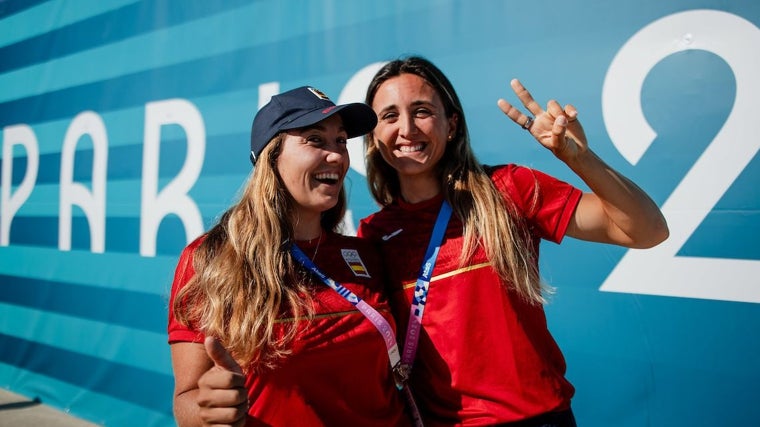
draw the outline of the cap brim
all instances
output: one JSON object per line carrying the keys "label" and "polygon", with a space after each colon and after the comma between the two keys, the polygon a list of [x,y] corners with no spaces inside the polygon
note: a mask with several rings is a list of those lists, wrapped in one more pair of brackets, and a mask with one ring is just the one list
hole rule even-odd
{"label": "cap brim", "polygon": [[368,105],[361,103],[351,103],[337,106],[333,108],[323,109],[322,108],[311,111],[297,118],[281,128],[281,130],[286,130],[307,127],[315,124],[338,113],[340,114],[343,120],[343,124],[349,139],[366,134],[373,130],[377,123],[377,117],[373,110]]}

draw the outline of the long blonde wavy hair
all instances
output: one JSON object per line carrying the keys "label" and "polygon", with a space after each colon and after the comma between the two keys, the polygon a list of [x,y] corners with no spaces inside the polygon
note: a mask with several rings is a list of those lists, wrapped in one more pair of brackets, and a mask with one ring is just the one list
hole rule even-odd
{"label": "long blonde wavy hair", "polygon": [[[543,294],[552,290],[540,280],[537,256],[525,219],[518,213],[512,200],[502,195],[495,187],[485,167],[480,164],[471,148],[464,112],[459,98],[447,77],[432,62],[420,57],[413,56],[390,61],[376,73],[367,90],[366,103],[371,106],[379,86],[389,79],[406,73],[416,75],[427,81],[436,91],[443,102],[447,118],[457,117],[456,131],[437,167],[445,198],[451,205],[454,212],[463,223],[464,245],[460,261],[463,265],[471,258],[478,245],[482,244],[491,263],[502,279],[513,286],[517,293],[533,304],[541,304],[545,301]],[[400,184],[397,172],[385,162],[375,144],[374,136],[372,132],[365,137],[367,176],[371,194],[384,207],[400,196]]]}
{"label": "long blonde wavy hair", "polygon": [[[175,298],[173,308],[179,322],[199,328],[207,335],[217,337],[244,369],[272,368],[290,352],[290,346],[298,330],[296,321],[282,322],[283,317],[295,319],[310,319],[313,313],[307,272],[290,256],[288,247],[294,236],[293,223],[294,201],[283,184],[276,167],[282,143],[282,134],[274,137],[262,152],[238,202],[226,211],[208,232],[205,239],[194,255],[193,265],[195,274]],[[321,223],[323,229],[337,231],[346,208],[345,194],[342,189],[337,205],[322,214]],[[284,332],[278,332],[277,323],[284,327]]]}

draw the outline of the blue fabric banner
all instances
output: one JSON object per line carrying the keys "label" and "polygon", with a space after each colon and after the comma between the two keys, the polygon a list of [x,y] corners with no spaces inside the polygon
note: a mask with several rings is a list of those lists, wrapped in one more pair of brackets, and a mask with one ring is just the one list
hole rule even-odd
{"label": "blue fabric banner", "polygon": [[[0,189],[0,386],[62,409],[93,422],[110,426],[171,426],[173,381],[166,335],[168,292],[180,249],[210,226],[234,199],[251,169],[247,154],[251,119],[272,94],[306,84],[316,86],[337,102],[361,101],[371,76],[383,62],[407,54],[421,54],[438,64],[453,82],[465,107],[474,148],[484,164],[523,163],[585,188],[573,173],[501,113],[495,102],[501,97],[516,101],[508,82],[517,76],[541,104],[551,99],[577,106],[592,148],[607,162],[643,187],[663,209],[672,232],[668,241],[651,250],[632,250],[566,239],[561,245],[542,245],[542,274],[558,290],[547,308],[549,326],[568,360],[568,377],[578,390],[572,404],[580,425],[602,427],[755,425],[759,419],[760,289],[760,158],[754,105],[760,94],[760,2],[707,0],[541,1],[464,0],[196,1],[82,0],[76,1],[0,1]],[[348,233],[376,207],[367,190],[360,140],[349,141],[352,167],[346,182],[349,199]]]}

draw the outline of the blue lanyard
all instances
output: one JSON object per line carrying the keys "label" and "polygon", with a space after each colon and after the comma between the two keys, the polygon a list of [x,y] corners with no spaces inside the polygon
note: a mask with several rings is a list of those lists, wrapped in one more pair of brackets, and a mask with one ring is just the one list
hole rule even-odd
{"label": "blue lanyard", "polygon": [[400,370],[403,377],[408,377],[415,357],[428,290],[433,271],[446,229],[452,213],[452,209],[449,203],[444,199],[438,214],[418,277],[414,291],[414,295],[410,310],[410,316],[404,346]]}
{"label": "blue lanyard", "polygon": [[352,292],[339,283],[325,275],[303,252],[297,245],[293,244],[290,247],[290,252],[297,261],[313,273],[324,283],[353,305],[377,328],[384,340],[388,352],[390,365],[393,372],[396,385],[400,391],[403,387],[403,379],[396,375],[400,366],[400,358],[398,346],[394,332],[388,321],[375,309]]}

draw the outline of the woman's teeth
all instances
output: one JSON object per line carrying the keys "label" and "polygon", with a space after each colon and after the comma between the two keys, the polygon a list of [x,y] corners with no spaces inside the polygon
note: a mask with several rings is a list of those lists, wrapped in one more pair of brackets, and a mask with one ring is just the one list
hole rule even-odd
{"label": "woman's teeth", "polygon": [[415,145],[407,145],[401,146],[397,149],[403,153],[409,153],[413,152],[420,151],[424,148],[424,144],[419,144]]}
{"label": "woman's teeth", "polygon": [[336,173],[319,173],[315,175],[315,179],[321,182],[332,183],[339,181],[340,175]]}

